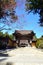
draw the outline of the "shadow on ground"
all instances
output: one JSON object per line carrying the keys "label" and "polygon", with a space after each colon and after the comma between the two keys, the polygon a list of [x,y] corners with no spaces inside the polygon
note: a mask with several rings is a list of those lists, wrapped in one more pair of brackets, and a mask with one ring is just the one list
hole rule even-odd
{"label": "shadow on ground", "polygon": [[0,58],[0,62],[1,62],[7,59],[8,58],[2,58],[1,60]]}
{"label": "shadow on ground", "polygon": [[0,62],[2,62],[7,59],[8,56],[9,58],[9,55],[4,53],[0,53]]}
{"label": "shadow on ground", "polygon": [[0,53],[0,57],[8,57],[8,54]]}
{"label": "shadow on ground", "polygon": [[13,63],[11,62],[7,62],[6,65],[13,65]]}

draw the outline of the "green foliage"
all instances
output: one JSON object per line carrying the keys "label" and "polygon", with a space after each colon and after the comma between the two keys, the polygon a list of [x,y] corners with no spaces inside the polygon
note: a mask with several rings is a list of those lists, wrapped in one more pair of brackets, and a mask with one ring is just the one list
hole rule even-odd
{"label": "green foliage", "polygon": [[15,37],[13,35],[9,35],[9,38],[12,39]]}
{"label": "green foliage", "polygon": [[3,36],[3,32],[0,32],[0,36]]}
{"label": "green foliage", "polygon": [[38,39],[37,40],[36,47],[39,48],[43,48],[43,37],[42,37]]}
{"label": "green foliage", "polygon": [[4,37],[9,36],[8,32],[5,32],[7,33],[3,34]]}
{"label": "green foliage", "polygon": [[6,36],[10,38],[11,39],[15,38],[14,37],[12,34],[8,34],[8,32],[7,32],[3,34],[3,32],[0,32],[0,36],[2,37],[6,37]]}
{"label": "green foliage", "polygon": [[30,14],[31,11],[36,14],[37,12],[40,16],[40,20],[39,18],[40,22],[39,22],[41,27],[42,25],[43,27],[43,0],[26,0],[26,9]]}

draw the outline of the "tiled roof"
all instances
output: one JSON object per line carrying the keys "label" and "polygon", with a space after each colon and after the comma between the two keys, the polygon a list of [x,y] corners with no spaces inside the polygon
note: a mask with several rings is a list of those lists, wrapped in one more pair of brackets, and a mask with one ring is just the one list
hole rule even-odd
{"label": "tiled roof", "polygon": [[30,30],[16,30],[15,33],[19,33],[23,35],[28,34],[30,34],[34,31]]}

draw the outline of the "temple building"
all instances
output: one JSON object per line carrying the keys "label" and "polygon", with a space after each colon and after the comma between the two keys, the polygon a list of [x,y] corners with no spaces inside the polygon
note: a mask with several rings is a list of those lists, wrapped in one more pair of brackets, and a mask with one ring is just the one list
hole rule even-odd
{"label": "temple building", "polygon": [[22,46],[35,46],[36,44],[36,40],[34,39],[35,33],[31,30],[15,30],[14,34],[13,32],[14,38],[16,41],[16,43],[19,44],[17,45],[21,47]]}

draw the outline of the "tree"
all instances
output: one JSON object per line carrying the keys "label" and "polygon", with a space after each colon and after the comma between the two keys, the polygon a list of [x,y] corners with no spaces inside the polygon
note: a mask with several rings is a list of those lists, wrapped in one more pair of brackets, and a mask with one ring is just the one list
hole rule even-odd
{"label": "tree", "polygon": [[4,32],[6,33],[2,35],[5,37],[7,36],[8,38],[9,36],[8,32]]}
{"label": "tree", "polygon": [[12,41],[14,38],[14,37],[11,33],[11,35],[9,35],[9,37]]}
{"label": "tree", "polygon": [[0,32],[0,36],[3,36],[3,32]]}
{"label": "tree", "polygon": [[16,4],[15,0],[0,0],[0,18],[2,18],[2,17],[7,15],[8,16],[12,16],[10,17],[16,19],[15,13],[14,9],[15,11]]}
{"label": "tree", "polygon": [[[1,23],[5,24],[1,27],[0,25],[0,31],[5,30],[3,29],[8,30],[10,29],[2,28],[6,25],[10,26],[9,25],[9,24],[14,22],[18,19],[17,15],[15,14],[16,2],[15,0],[0,0],[0,20],[1,20],[3,21],[0,21],[0,23]],[[9,22],[8,24],[9,20],[6,18],[10,18],[10,22],[10,23]],[[3,20],[3,19],[4,19],[5,20]],[[7,23],[6,23],[6,22],[7,22]]]}
{"label": "tree", "polygon": [[[0,32],[3,30],[12,30],[9,28],[5,28],[4,29],[5,25],[1,26],[0,27]],[[6,23],[6,22],[5,21],[5,23]]]}
{"label": "tree", "polygon": [[39,48],[43,48],[43,34],[41,37],[37,39],[36,47]]}
{"label": "tree", "polygon": [[40,26],[43,26],[43,0],[26,0],[26,9],[29,13],[32,12],[36,14],[37,13],[38,13],[40,17],[39,22]]}

